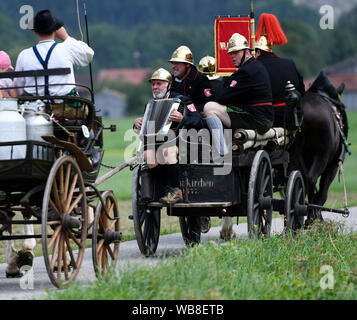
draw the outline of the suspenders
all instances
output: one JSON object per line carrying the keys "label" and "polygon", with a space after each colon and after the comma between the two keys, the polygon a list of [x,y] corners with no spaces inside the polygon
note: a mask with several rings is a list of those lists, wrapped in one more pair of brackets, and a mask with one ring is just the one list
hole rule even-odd
{"label": "suspenders", "polygon": [[[36,47],[37,46],[34,46],[32,47],[35,54],[38,60],[41,64],[42,65],[44,70],[47,70],[48,68],[48,62],[50,57],[53,50],[57,44],[56,42],[54,43],[53,43],[48,52],[46,56],[45,60],[43,60]],[[44,89],[45,95],[49,95],[49,77],[48,75],[44,77],[45,79],[45,85]]]}

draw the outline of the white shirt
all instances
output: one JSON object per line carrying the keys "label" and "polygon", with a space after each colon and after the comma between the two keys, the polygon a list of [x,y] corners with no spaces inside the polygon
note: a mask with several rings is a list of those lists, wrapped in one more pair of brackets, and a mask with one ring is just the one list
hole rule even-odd
{"label": "white shirt", "polygon": [[[49,86],[50,95],[67,95],[75,86],[75,79],[73,70],[73,66],[80,67],[86,66],[93,60],[94,51],[85,43],[69,36],[64,42],[58,43],[53,50],[48,63],[48,69],[59,68],[71,68],[71,74],[56,76],[49,76],[49,84],[63,84],[59,86]],[[15,71],[43,70],[42,64],[40,63],[31,47],[24,50],[20,53],[17,59]],[[39,42],[36,47],[43,60],[45,60],[47,53],[54,42],[54,40],[45,40]],[[25,78],[15,78],[14,82],[14,86],[35,86],[35,77],[27,77]],[[23,90],[18,88],[19,93],[22,94],[24,90],[29,94],[36,95],[36,87],[28,87]],[[44,85],[44,77],[38,77],[37,79],[38,85]],[[44,87],[38,87],[38,95],[44,95]]]}
{"label": "white shirt", "polygon": [[[13,87],[14,86],[13,81],[9,78],[3,78],[1,79],[0,80],[0,89],[6,89],[10,87]],[[9,95],[8,91],[7,90],[3,90],[8,94]]]}

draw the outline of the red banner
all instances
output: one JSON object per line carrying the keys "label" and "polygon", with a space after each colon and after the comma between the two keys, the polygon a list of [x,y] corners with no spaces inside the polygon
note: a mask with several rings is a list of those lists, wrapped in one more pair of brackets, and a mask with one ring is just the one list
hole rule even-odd
{"label": "red banner", "polygon": [[216,72],[216,74],[223,75],[229,75],[236,71],[236,68],[234,67],[229,54],[227,54],[228,50],[228,43],[233,33],[238,33],[246,37],[249,43],[250,47],[252,47],[251,38],[251,28],[250,24],[251,20],[250,17],[226,17],[222,18],[216,18],[214,27],[215,41]]}

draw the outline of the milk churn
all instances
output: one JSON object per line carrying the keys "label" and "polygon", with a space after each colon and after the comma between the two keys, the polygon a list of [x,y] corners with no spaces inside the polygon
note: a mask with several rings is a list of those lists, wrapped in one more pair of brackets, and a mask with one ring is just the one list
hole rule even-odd
{"label": "milk churn", "polygon": [[[19,112],[18,106],[18,102],[16,98],[5,98],[0,100],[0,142],[26,141],[26,123],[24,118]],[[26,158],[26,144],[22,145],[0,146],[0,160],[22,159]]]}
{"label": "milk churn", "polygon": [[[45,104],[40,100],[31,102],[27,102],[21,107],[25,111],[23,115],[26,121],[27,140],[46,142],[42,138],[42,136],[49,135],[53,135],[54,133],[52,120],[49,115],[45,114]],[[34,146],[33,159],[48,159],[48,148],[40,146]]]}

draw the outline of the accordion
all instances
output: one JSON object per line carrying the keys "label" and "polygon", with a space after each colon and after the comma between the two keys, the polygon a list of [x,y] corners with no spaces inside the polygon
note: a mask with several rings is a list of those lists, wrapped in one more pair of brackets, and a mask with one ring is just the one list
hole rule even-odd
{"label": "accordion", "polygon": [[[140,131],[140,135],[141,141],[145,141],[149,137],[155,137],[159,136],[162,137],[167,135],[172,125],[172,121],[168,119],[172,111],[175,110],[182,112],[183,106],[181,100],[177,98],[171,99],[151,99],[146,106],[142,126]],[[139,150],[142,146],[142,143],[140,143]]]}

